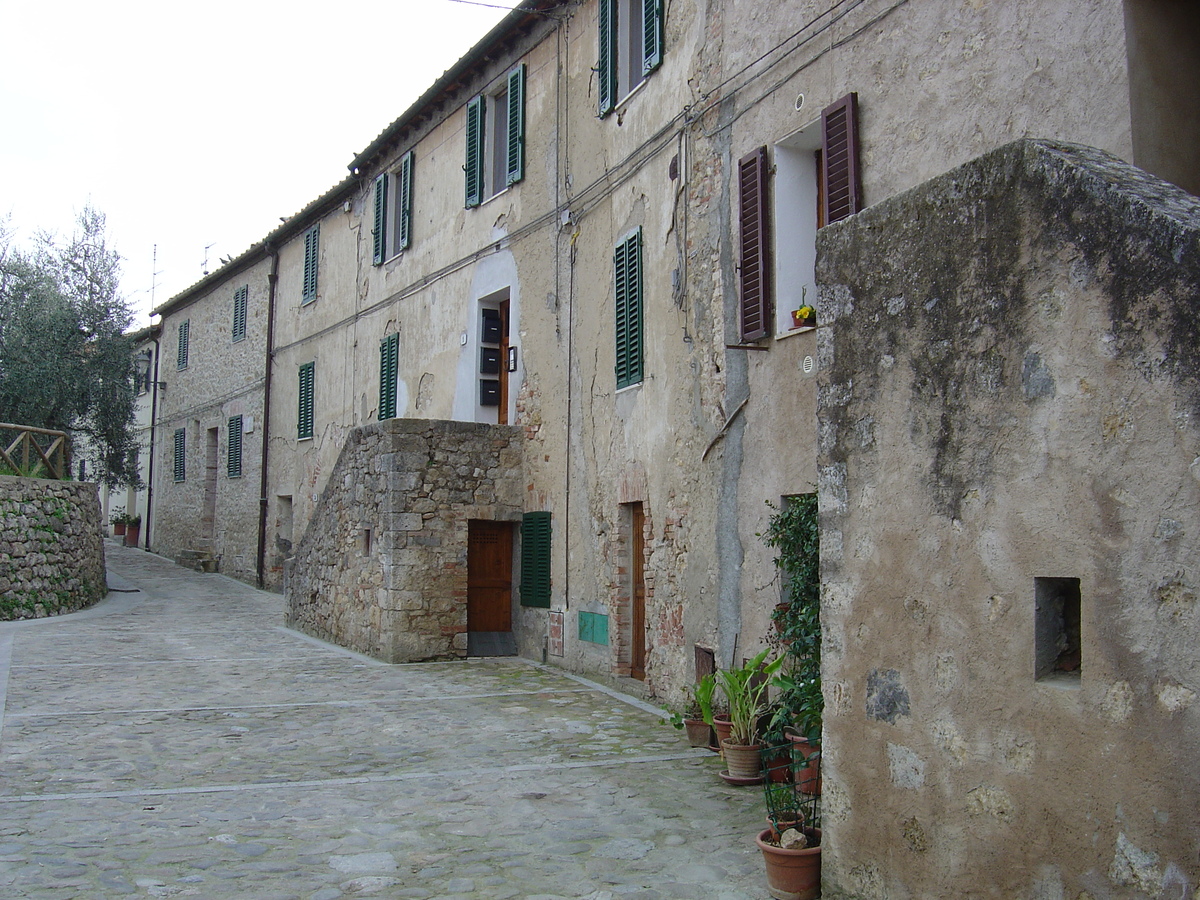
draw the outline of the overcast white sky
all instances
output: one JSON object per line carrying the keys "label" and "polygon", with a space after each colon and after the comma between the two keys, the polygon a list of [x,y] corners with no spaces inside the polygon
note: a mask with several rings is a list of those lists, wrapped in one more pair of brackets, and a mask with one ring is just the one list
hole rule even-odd
{"label": "overcast white sky", "polygon": [[[237,255],[346,176],[348,162],[506,14],[504,10],[441,0],[284,3],[267,0],[208,0],[198,4],[141,0],[13,0],[5,6],[0,65],[0,217],[7,215],[17,243],[26,243],[39,228],[69,235],[77,212],[89,202],[107,215],[109,239],[124,258],[122,288],[138,312],[136,326],[148,325],[153,271],[155,306],[202,278],[206,244],[211,272],[222,256]],[[517,0],[485,0],[509,8]]]}

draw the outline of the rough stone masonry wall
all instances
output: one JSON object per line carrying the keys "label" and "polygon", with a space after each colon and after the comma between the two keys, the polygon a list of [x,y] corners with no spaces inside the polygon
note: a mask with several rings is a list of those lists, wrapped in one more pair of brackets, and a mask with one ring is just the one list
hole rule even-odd
{"label": "rough stone masonry wall", "polygon": [[463,655],[466,651],[467,536],[469,520],[521,521],[523,492],[520,427],[436,420],[394,419],[353,429],[332,472],[309,525],[284,573],[288,625],[392,663]]}
{"label": "rough stone masonry wall", "polygon": [[[1200,878],[1200,702],[1200,555],[1200,201],[1096,150],[1026,141],[1008,146],[823,231],[819,240],[819,436],[825,694],[824,897],[1013,897],[1086,899],[1191,897]],[[1059,655],[1059,673],[1034,674],[1039,633],[1055,651],[1070,648],[1071,635],[1038,624],[1035,579],[1079,579],[1078,656]]]}
{"label": "rough stone masonry wall", "polygon": [[107,591],[99,500],[95,484],[0,476],[0,620],[26,619],[66,613],[86,607],[103,598]]}

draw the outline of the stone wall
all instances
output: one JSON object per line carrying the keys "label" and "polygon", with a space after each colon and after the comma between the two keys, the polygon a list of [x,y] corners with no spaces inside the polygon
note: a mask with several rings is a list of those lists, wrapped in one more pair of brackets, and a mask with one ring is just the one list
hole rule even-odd
{"label": "stone wall", "polygon": [[103,598],[107,592],[99,501],[95,484],[0,476],[0,620],[34,618],[71,612],[90,605]]}
{"label": "stone wall", "polygon": [[467,536],[469,519],[520,522],[522,510],[521,428],[435,420],[392,419],[352,430],[293,557],[284,567],[288,625],[393,663],[466,655]]}
{"label": "stone wall", "polygon": [[1200,729],[1200,573],[1196,566],[1200,502],[1200,201],[1103,153],[1073,146],[1023,142],[1007,146],[823,231],[819,239],[819,449],[825,689],[825,898],[990,896],[1056,898],[1190,897],[1200,877],[1197,855]]}

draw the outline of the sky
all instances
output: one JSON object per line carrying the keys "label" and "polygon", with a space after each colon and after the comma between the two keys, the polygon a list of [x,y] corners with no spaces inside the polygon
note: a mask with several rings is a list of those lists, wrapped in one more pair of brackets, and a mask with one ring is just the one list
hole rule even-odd
{"label": "sky", "polygon": [[135,328],[150,324],[149,310],[199,280],[225,256],[236,256],[348,175],[348,163],[502,18],[516,0],[486,0],[492,7],[445,0],[403,0],[297,4],[258,0],[210,0],[198,4],[135,0],[12,0],[6,7],[0,67],[0,213],[18,246],[28,244],[39,230],[70,236],[78,212],[89,204],[106,214],[109,243],[123,256],[122,289],[135,311]]}

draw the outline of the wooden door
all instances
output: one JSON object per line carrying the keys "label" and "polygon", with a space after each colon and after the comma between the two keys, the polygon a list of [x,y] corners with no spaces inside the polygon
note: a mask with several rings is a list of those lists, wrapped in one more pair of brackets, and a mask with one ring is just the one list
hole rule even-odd
{"label": "wooden door", "polygon": [[468,525],[468,567],[467,626],[469,632],[511,632],[512,543],[512,523],[480,520],[469,520]]}
{"label": "wooden door", "polygon": [[646,637],[646,623],[644,567],[645,562],[643,529],[644,523],[644,511],[641,503],[630,504],[630,553],[629,568],[631,583],[631,676],[636,679],[645,681]]}

